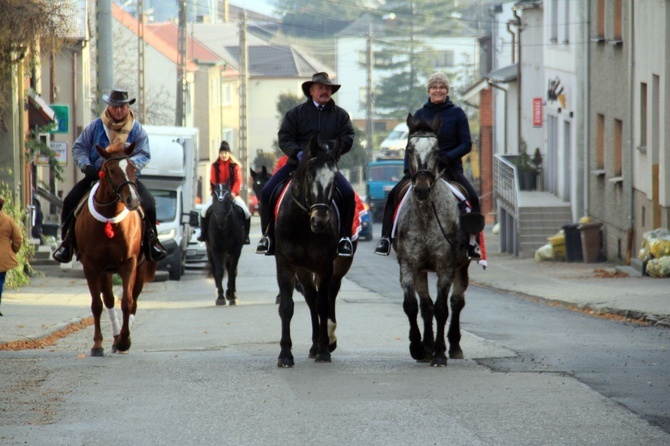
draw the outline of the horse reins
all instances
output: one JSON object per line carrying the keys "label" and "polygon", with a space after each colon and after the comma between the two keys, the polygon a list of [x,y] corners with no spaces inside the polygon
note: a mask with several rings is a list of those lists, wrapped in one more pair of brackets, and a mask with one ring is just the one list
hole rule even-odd
{"label": "horse reins", "polygon": [[108,179],[108,181],[111,186],[115,196],[114,200],[108,203],[101,203],[97,201],[94,196],[94,202],[97,206],[104,207],[113,205],[122,200],[119,190],[123,187],[128,184],[134,186],[137,190],[137,183],[134,181],[127,180],[117,186],[112,182],[111,177],[108,173],[107,162],[109,161],[116,160],[131,159],[127,156],[122,157],[115,157],[107,159],[103,165],[102,168],[105,174],[104,177]]}

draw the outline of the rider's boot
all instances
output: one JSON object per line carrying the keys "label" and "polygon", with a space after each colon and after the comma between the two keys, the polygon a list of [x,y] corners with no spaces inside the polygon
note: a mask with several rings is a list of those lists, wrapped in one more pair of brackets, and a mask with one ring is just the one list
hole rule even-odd
{"label": "rider's boot", "polygon": [[383,236],[379,241],[374,251],[375,254],[383,256],[387,256],[390,254],[391,248],[391,239],[388,237]]}
{"label": "rider's boot", "polygon": [[52,255],[53,259],[60,263],[68,263],[72,260],[74,248],[74,224],[70,223],[66,223],[67,225],[63,232],[63,239],[60,245],[54,252]]}
{"label": "rider's boot", "polygon": [[345,257],[352,257],[354,253],[353,246],[352,242],[350,237],[342,237],[338,243],[337,252],[338,256]]}
{"label": "rider's boot", "polygon": [[244,235],[245,233],[244,244],[249,246],[250,242],[249,234],[250,232],[250,226],[251,222],[250,217],[245,219],[244,224]]}
{"label": "rider's boot", "polygon": [[264,228],[264,233],[257,245],[256,250],[256,254],[270,255],[274,255],[274,226],[271,220],[271,207],[263,203],[259,208],[259,212],[261,223],[261,228]]}
{"label": "rider's boot", "polygon": [[201,222],[200,233],[197,239],[198,241],[202,242],[206,242],[207,240],[208,230],[208,226],[209,220],[207,216],[205,216],[201,218]]}
{"label": "rider's boot", "polygon": [[145,253],[147,257],[150,261],[157,262],[167,257],[168,253],[164,246],[160,242],[158,239],[155,228],[147,222],[145,229],[145,238],[144,240],[146,249]]}

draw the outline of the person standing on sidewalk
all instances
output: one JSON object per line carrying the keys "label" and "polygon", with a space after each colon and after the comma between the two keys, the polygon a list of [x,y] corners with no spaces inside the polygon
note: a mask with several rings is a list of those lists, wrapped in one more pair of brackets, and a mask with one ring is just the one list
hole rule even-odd
{"label": "person standing on sidewalk", "polygon": [[75,142],[72,151],[74,162],[86,176],[76,184],[64,199],[61,216],[62,244],[53,252],[53,259],[61,263],[69,263],[72,259],[74,248],[74,212],[77,205],[99,178],[99,172],[104,160],[97,152],[96,145],[107,149],[111,144],[121,142],[127,145],[135,141],[135,146],[131,159],[138,172],[136,184],[144,214],[143,244],[146,256],[152,261],[159,261],[167,257],[167,251],[158,240],[156,226],[156,209],[155,200],[146,187],[139,180],[139,173],[150,160],[150,151],[148,135],[129,107],[135,102],[135,98],[130,98],[126,90],[112,89],[109,95],[103,95],[103,99],[107,106],[99,118],[92,121],[82,132]]}
{"label": "person standing on sidewalk", "polygon": [[[287,111],[278,130],[278,144],[283,153],[289,156],[286,164],[275,173],[262,189],[259,210],[263,235],[257,246],[256,254],[274,255],[274,224],[273,211],[270,207],[271,196],[275,188],[286,179],[296,170],[303,150],[307,149],[313,136],[323,143],[340,138],[342,149],[341,154],[345,154],[352,149],[355,133],[349,114],[342,108],[336,105],[331,96],[337,92],[341,86],[332,82],[326,72],[314,73],[311,80],[302,83],[302,90],[307,100]],[[340,239],[337,250],[339,256],[349,257],[353,256],[353,245],[351,239],[351,233],[356,204],[354,190],[342,173],[337,173],[336,186],[342,197],[342,209],[340,209]]]}
{"label": "person standing on sidewalk", "polygon": [[[244,244],[250,244],[249,235],[251,214],[245,202],[239,195],[243,181],[240,163],[232,154],[229,144],[224,140],[220,145],[218,160],[212,163],[210,171],[210,182],[212,187],[218,184],[224,184],[229,188],[234,200],[233,201],[244,213],[245,217],[244,230],[245,237]],[[205,242],[207,239],[211,205],[202,211],[201,233],[197,240]],[[211,198],[209,203],[211,204]]]}
{"label": "person standing on sidewalk", "polygon": [[[16,255],[19,251],[23,242],[23,237],[19,227],[13,219],[3,211],[5,201],[0,197],[0,304],[7,271],[18,266],[18,262]],[[2,316],[1,311],[0,316]]]}
{"label": "person standing on sidewalk", "polygon": [[[470,152],[472,144],[468,121],[465,112],[451,101],[449,97],[449,83],[445,73],[437,72],[430,76],[427,83],[428,101],[414,113],[413,118],[417,120],[424,119],[431,123],[436,116],[441,117],[441,125],[438,134],[438,160],[439,170],[443,171],[447,180],[458,182],[467,192],[467,198],[471,206],[470,219],[483,222],[483,217],[480,213],[480,205],[477,192],[464,174],[462,158]],[[397,191],[401,188],[400,184],[409,181],[409,164],[406,153],[405,160],[405,177],[389,192],[383,216],[381,238],[375,250],[375,254],[386,256],[390,254],[391,246],[391,236]],[[481,259],[481,253],[477,244],[475,235],[471,235],[468,247],[468,256],[470,260],[477,261]]]}

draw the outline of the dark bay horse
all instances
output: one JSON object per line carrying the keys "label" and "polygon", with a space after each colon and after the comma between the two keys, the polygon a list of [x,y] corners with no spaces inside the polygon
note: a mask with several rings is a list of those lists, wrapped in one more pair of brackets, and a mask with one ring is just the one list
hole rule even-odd
{"label": "dark bay horse", "polygon": [[[260,199],[262,190],[265,185],[269,180],[271,178],[271,174],[267,170],[266,166],[262,165],[261,171],[257,172],[250,168],[250,172],[253,182],[252,188],[256,196]],[[260,207],[260,201],[259,204]]]}
{"label": "dark bay horse", "polygon": [[[137,301],[145,283],[153,279],[156,269],[156,263],[147,261],[143,255],[141,246],[143,225],[138,209],[140,204],[136,181],[136,168],[130,159],[135,143],[125,148],[123,144],[112,145],[106,149],[97,146],[97,151],[104,160],[100,173],[100,180],[93,188],[75,223],[76,246],[78,259],[82,264],[92,299],[91,307],[94,318],[95,332],[91,356],[104,356],[100,323],[103,300],[109,314],[114,339],[112,352],[129,350],[131,345],[130,330],[137,308]],[[122,293],[121,304],[123,319],[120,327],[114,307],[115,299],[112,288],[112,276],[115,272],[122,278]]]}
{"label": "dark bay horse", "polygon": [[293,292],[296,278],[302,283],[304,297],[309,308],[312,324],[312,344],[308,356],[318,362],[331,362],[331,353],[337,346],[335,334],[336,324],[335,305],[342,279],[351,266],[354,257],[338,257],[336,251],[339,238],[339,216],[333,201],[335,193],[335,180],[338,173],[336,161],[339,157],[341,148],[339,141],[321,145],[313,138],[280,202],[275,224],[277,278],[281,296],[279,306],[282,328],[278,367],[293,367],[292,342],[290,332],[290,325],[294,310]]}
{"label": "dark bay horse", "polygon": [[[207,243],[208,258],[211,265],[217,291],[216,305],[226,305],[226,298],[231,305],[235,305],[237,300],[236,291],[236,282],[237,268],[244,241],[244,216],[241,210],[235,205],[229,188],[224,184],[219,184],[214,186],[212,193],[212,204],[208,212],[211,212],[208,228]],[[228,277],[227,286],[224,297],[223,280],[227,272]]]}
{"label": "dark bay horse", "polygon": [[[438,146],[437,133],[441,124],[439,116],[431,123],[424,121],[415,122],[411,114],[407,118],[409,136],[407,148],[411,175],[411,188],[407,193],[398,212],[397,232],[393,243],[400,269],[400,281],[404,294],[403,308],[408,317],[410,325],[410,355],[418,361],[431,361],[432,366],[447,366],[445,335],[445,328],[449,313],[448,303],[449,293],[452,313],[448,334],[450,358],[464,358],[460,345],[460,314],[465,304],[465,292],[469,284],[466,236],[460,227],[458,201],[438,171]],[[428,287],[428,272],[437,272],[437,297],[433,304]],[[419,307],[416,294],[420,297],[420,309],[424,324],[423,339],[417,321]],[[434,336],[432,322],[435,317],[437,331]]]}

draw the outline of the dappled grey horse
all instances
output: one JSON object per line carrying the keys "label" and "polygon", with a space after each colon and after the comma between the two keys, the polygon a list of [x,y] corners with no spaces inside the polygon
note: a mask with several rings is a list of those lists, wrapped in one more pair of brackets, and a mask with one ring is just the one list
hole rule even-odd
{"label": "dappled grey horse", "polygon": [[[410,355],[418,361],[431,361],[432,366],[447,366],[445,328],[449,313],[448,301],[450,290],[452,315],[448,333],[450,358],[463,358],[460,346],[460,313],[465,304],[465,292],[469,284],[466,235],[461,229],[459,221],[460,213],[457,200],[438,170],[438,144],[437,133],[441,124],[439,115],[432,123],[422,121],[415,122],[411,113],[407,118],[409,133],[407,151],[411,176],[411,185],[399,208],[395,239],[393,243],[400,269],[400,281],[404,294],[403,308],[408,317],[410,325]],[[428,282],[428,272],[437,272],[437,296],[434,303],[429,293]],[[424,322],[423,339],[417,321],[419,305],[415,294],[419,295],[421,314]],[[436,333],[433,332],[433,317],[436,322]]]}

